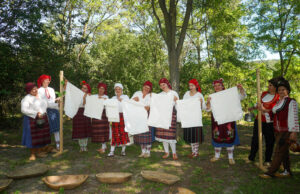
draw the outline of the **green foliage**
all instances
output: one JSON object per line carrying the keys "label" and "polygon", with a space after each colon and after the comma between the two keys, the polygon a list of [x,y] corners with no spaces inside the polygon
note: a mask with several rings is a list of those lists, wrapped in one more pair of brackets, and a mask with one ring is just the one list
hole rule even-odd
{"label": "green foliage", "polygon": [[61,187],[60,189],[59,187],[59,192],[57,193],[61,194],[64,194],[65,192],[63,187]]}
{"label": "green foliage", "polygon": [[251,28],[256,39],[256,41],[262,44],[272,52],[274,53],[278,53],[280,57],[280,67],[279,69],[280,75],[285,76],[291,66],[291,62],[298,59],[300,53],[299,47],[300,43],[299,26],[300,23],[299,16],[300,11],[299,6],[299,1],[293,0],[271,0],[261,1],[255,0],[251,2],[249,7],[252,8],[253,13],[249,16]]}

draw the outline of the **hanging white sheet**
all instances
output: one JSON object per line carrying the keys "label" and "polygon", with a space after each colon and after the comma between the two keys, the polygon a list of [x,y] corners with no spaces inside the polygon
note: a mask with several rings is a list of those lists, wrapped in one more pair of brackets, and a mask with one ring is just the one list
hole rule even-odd
{"label": "hanging white sheet", "polygon": [[64,109],[65,113],[68,117],[72,118],[76,115],[79,108],[83,100],[84,92],[79,89],[69,82],[68,81],[66,88],[65,100]]}

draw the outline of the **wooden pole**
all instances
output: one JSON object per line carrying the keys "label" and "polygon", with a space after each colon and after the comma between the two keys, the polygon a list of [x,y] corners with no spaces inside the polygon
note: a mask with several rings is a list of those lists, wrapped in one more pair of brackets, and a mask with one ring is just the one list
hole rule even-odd
{"label": "wooden pole", "polygon": [[[259,167],[260,169],[264,169],[263,165],[263,161],[262,144],[262,120],[261,122],[262,113],[259,109],[258,112],[258,134],[259,150]],[[257,104],[261,104],[261,96],[260,79],[260,70],[258,69],[256,70],[257,86]]]}
{"label": "wooden pole", "polygon": [[60,119],[60,153],[64,152],[63,151],[63,95],[64,87],[62,83],[63,83],[63,77],[64,79],[63,71],[60,71],[59,78],[60,76],[60,94],[61,94],[59,103]]}

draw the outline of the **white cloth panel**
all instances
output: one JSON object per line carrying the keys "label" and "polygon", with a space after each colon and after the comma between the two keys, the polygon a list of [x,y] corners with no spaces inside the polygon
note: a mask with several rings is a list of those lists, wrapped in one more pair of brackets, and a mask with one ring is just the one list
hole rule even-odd
{"label": "white cloth panel", "polygon": [[189,98],[191,99],[179,100],[177,102],[177,114],[180,118],[181,120],[181,124],[182,128],[186,128],[203,126],[202,121],[202,114],[201,103],[199,98]]}
{"label": "white cloth panel", "polygon": [[172,117],[173,106],[174,100],[174,95],[156,94],[152,94],[150,105],[150,114],[148,120],[148,125],[154,127],[166,129],[169,129],[171,125]]}
{"label": "white cloth panel", "polygon": [[211,99],[211,107],[213,115],[216,121],[219,125],[226,123],[235,121],[239,120],[243,118],[243,113],[241,105],[241,100],[237,87],[232,88],[220,91],[210,95]]}
{"label": "white cloth panel", "polygon": [[101,120],[104,107],[104,99],[99,99],[98,95],[93,95],[91,96],[87,96],[86,98],[86,102],[85,106],[84,115],[88,117],[93,118],[100,120]]}
{"label": "white cloth panel", "polygon": [[79,108],[82,103],[84,94],[84,92],[79,89],[69,82],[68,81],[66,88],[65,100],[64,109],[65,113],[68,117],[72,118],[76,115]]}
{"label": "white cloth panel", "polygon": [[125,131],[132,135],[134,135],[144,133],[149,131],[149,128],[147,124],[147,119],[148,115],[143,103],[134,101],[135,100],[123,100],[122,102],[122,106],[124,117],[125,127]]}

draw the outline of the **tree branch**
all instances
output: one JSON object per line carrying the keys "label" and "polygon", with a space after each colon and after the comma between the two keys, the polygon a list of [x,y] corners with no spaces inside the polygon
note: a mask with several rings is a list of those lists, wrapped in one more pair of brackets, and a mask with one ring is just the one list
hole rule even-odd
{"label": "tree branch", "polygon": [[155,5],[153,4],[155,4],[154,0],[151,0],[152,7],[153,11],[153,13],[158,23],[159,28],[162,36],[165,42],[166,42],[166,35],[165,35],[162,27],[161,22],[155,10]]}
{"label": "tree branch", "polygon": [[284,71],[284,76],[286,74],[291,62],[291,60],[296,50],[295,48],[294,48],[291,53],[287,64]]}
{"label": "tree branch", "polygon": [[192,11],[193,1],[194,0],[188,0],[186,6],[186,11],[180,34],[179,40],[176,47],[176,51],[178,55],[178,57],[180,53],[182,48],[186,33],[189,22],[190,16]]}

